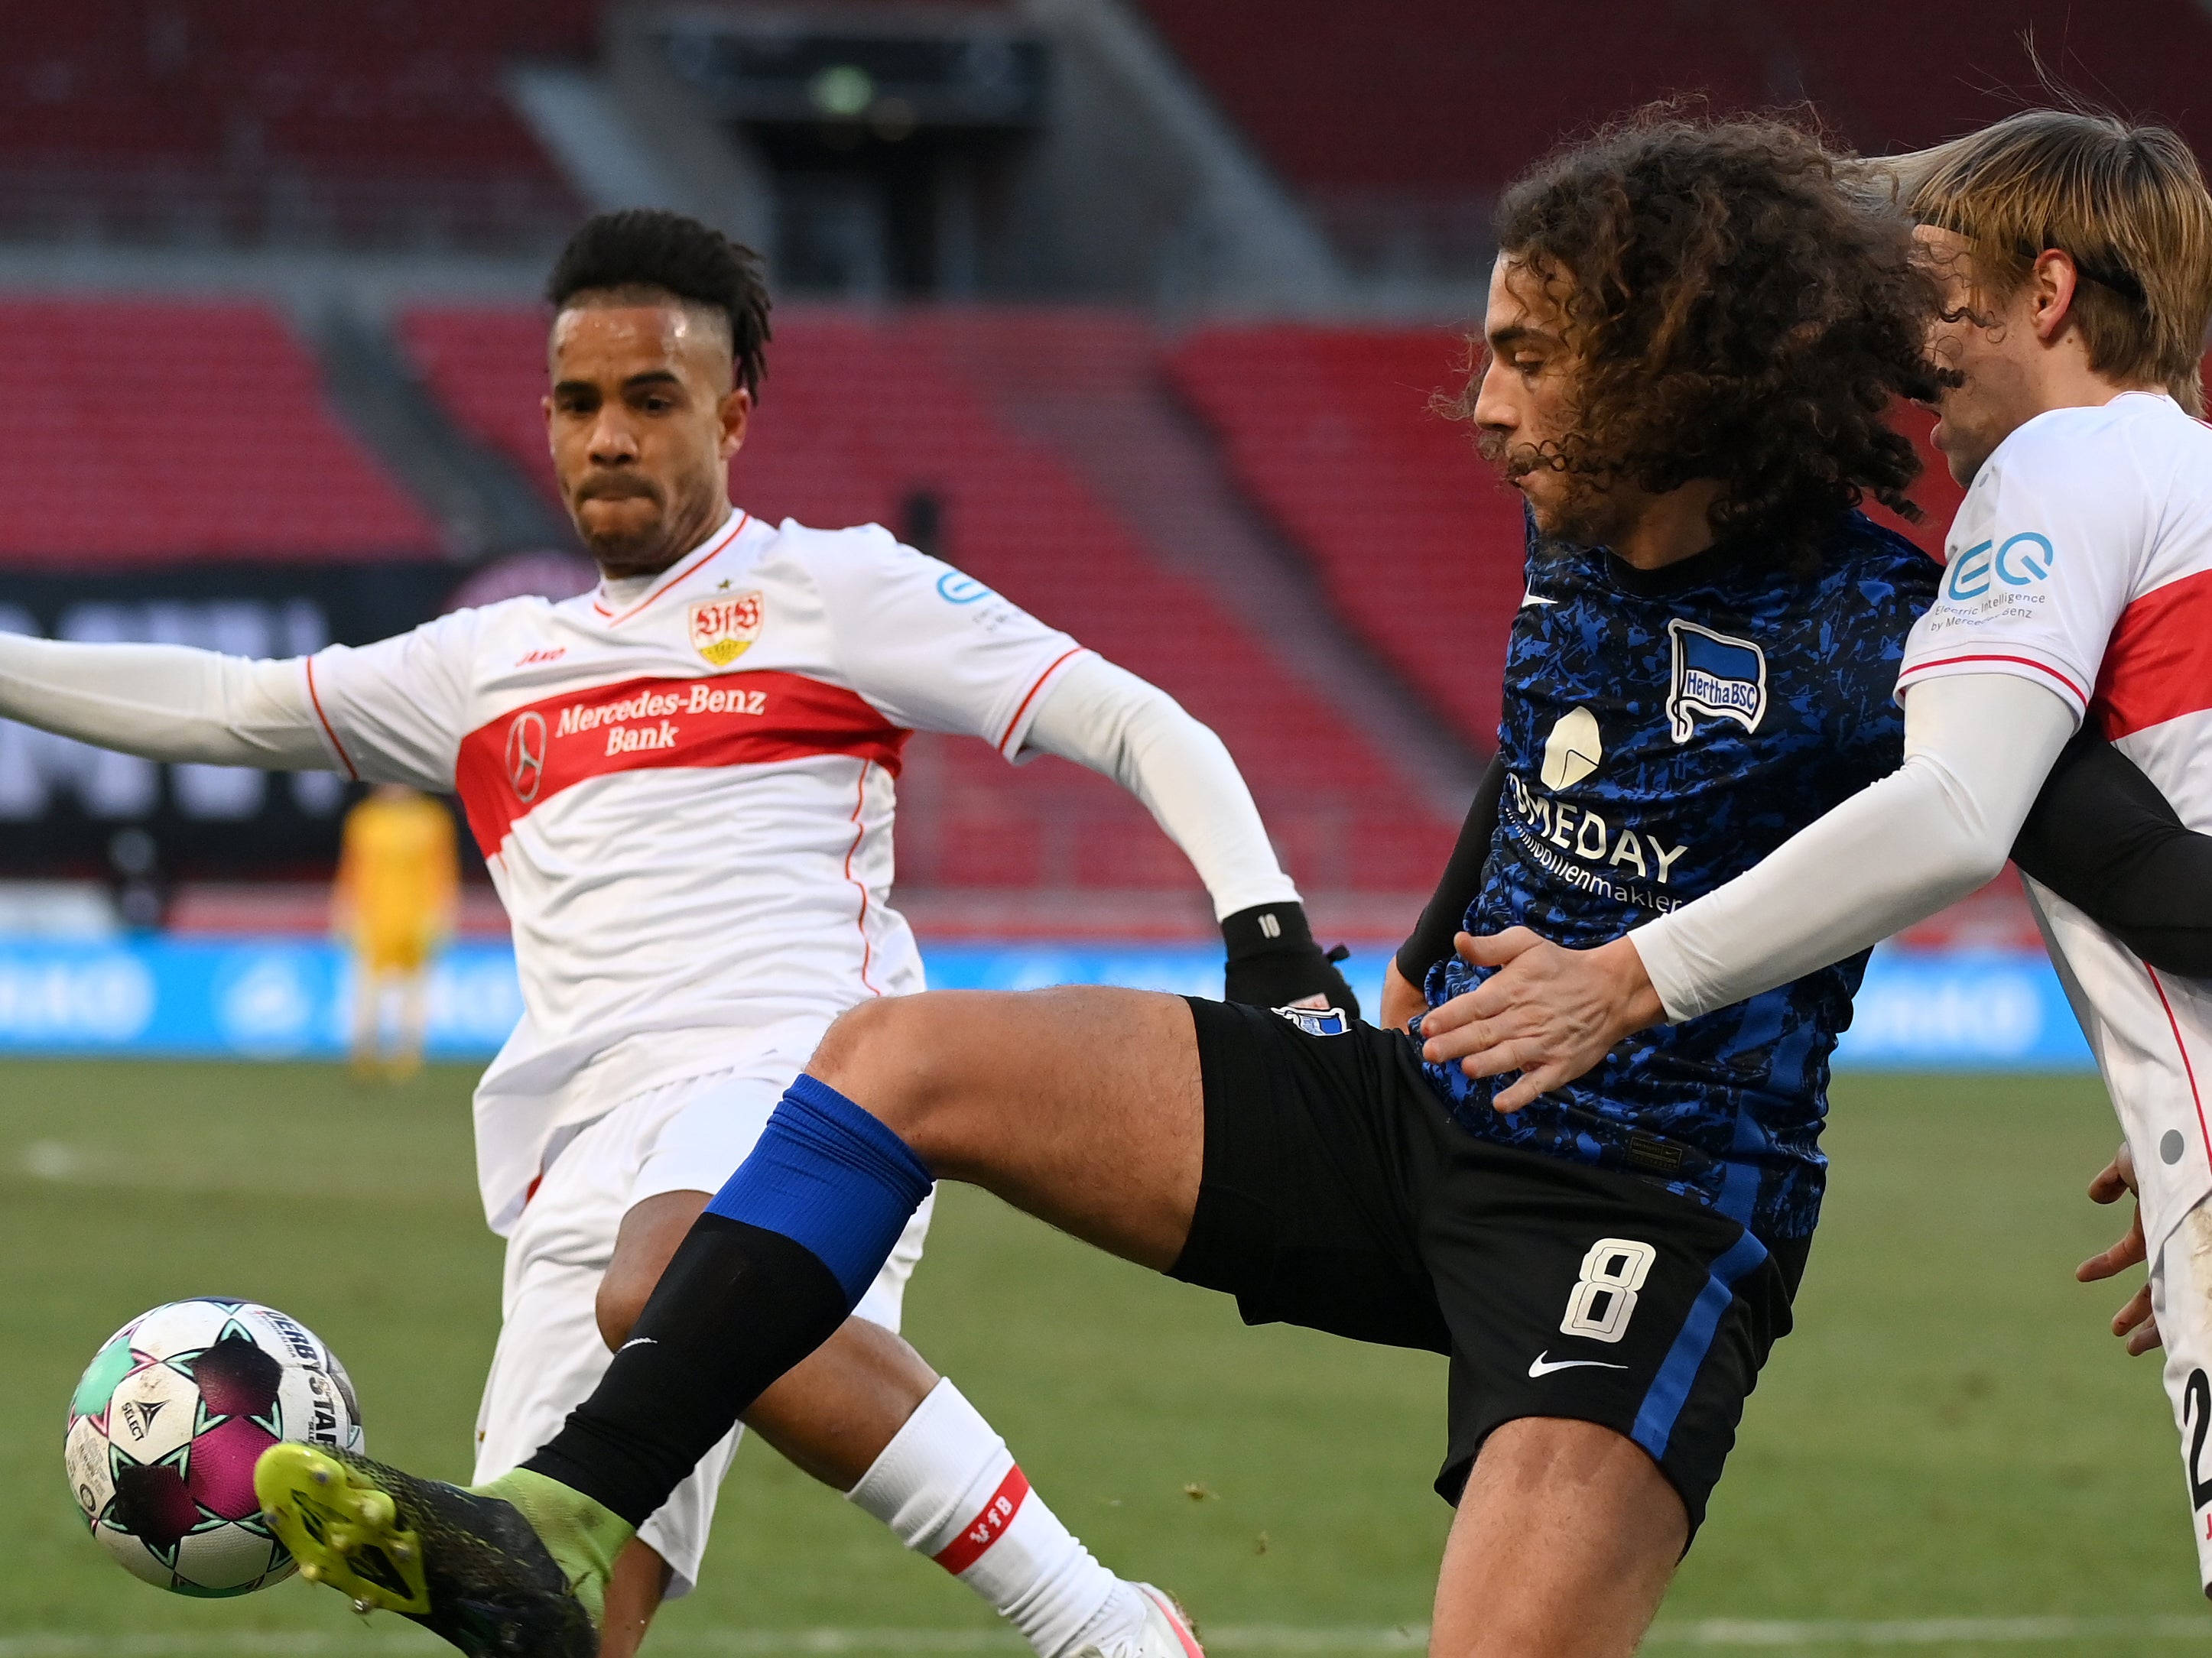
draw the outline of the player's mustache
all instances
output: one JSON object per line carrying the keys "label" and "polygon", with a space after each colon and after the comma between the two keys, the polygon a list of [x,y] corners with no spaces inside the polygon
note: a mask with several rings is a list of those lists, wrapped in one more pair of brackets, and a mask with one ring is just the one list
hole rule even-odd
{"label": "player's mustache", "polygon": [[1509,484],[1546,465],[1539,448],[1525,443],[1516,444],[1505,433],[1486,429],[1478,434],[1476,448],[1485,460],[1499,468]]}
{"label": "player's mustache", "polygon": [[578,501],[634,498],[644,498],[658,502],[664,499],[660,488],[651,480],[635,474],[620,473],[591,475],[577,486],[574,495]]}

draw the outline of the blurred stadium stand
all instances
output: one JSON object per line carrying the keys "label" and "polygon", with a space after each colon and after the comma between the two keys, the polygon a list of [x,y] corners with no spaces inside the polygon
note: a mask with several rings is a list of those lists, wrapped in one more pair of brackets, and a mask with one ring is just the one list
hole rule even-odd
{"label": "blurred stadium stand", "polygon": [[1986,0],[1970,7],[1931,8],[1906,0],[1864,0],[1864,3],[1640,5],[1613,0],[1568,0],[1544,8],[1540,28],[1502,41],[1503,14],[1454,0],[1395,0],[1387,15],[1323,0],[1139,0],[1153,27],[1324,225],[1352,270],[1375,278],[1425,279],[1478,273],[1490,259],[1485,221],[1495,192],[1549,143],[1656,97],[1700,93],[1722,108],[1773,107],[1811,99],[1831,129],[1866,154],[1914,149],[2046,98],[2020,43],[2027,36],[2055,77],[2091,99],[2179,124],[2203,153],[2212,144],[2212,108],[2203,98],[2204,66],[2212,60],[2212,14],[2194,0],[2128,0],[2123,27],[2061,0]]}
{"label": "blurred stadium stand", "polygon": [[[0,337],[27,403],[11,512],[0,531],[0,628],[275,649],[368,637],[574,559],[544,454],[540,282],[550,250],[589,209],[650,203],[699,213],[763,250],[782,306],[761,416],[735,475],[738,498],[763,515],[886,523],[1170,689],[1229,740],[1326,926],[1379,938],[1402,926],[1432,877],[1497,715],[1498,666],[1520,585],[1519,512],[1430,400],[1455,385],[1489,259],[1487,207],[1504,182],[1551,142],[1654,94],[1692,90],[1726,107],[1812,99],[1838,133],[1870,151],[1927,143],[2036,94],[2023,30],[2059,80],[2212,140],[2200,89],[2212,12],[2188,0],[2132,0],[2125,28],[2075,28],[2064,0],[1999,0],[1976,8],[1564,0],[1543,26],[1576,47],[1524,67],[1498,49],[1496,14],[1440,0],[1362,9],[1305,0],[841,0],[608,6],[603,0],[373,0],[337,9],[252,0],[98,0],[71,11],[17,11],[0,81]],[[1206,917],[1182,860],[1119,791],[1052,760],[1018,777],[975,745],[918,739],[906,775],[900,898],[933,932],[1203,934]],[[319,897],[249,883],[317,872],[334,845],[334,785],[268,785],[88,753],[0,726],[0,875],[98,874],[118,826],[150,826],[178,886],[172,923],[210,932],[319,928]],[[2003,884],[1926,937],[2017,943],[2020,905]],[[1932,550],[1958,497],[1936,464],[1917,491]]]}
{"label": "blurred stadium stand", "polygon": [[1465,382],[1468,345],[1439,329],[1387,331],[1278,325],[1203,331],[1186,340],[1170,360],[1176,382],[1219,435],[1238,477],[1319,567],[1331,602],[1477,750],[1494,746],[1506,634],[1522,592],[1521,502],[1475,458],[1467,428],[1431,410],[1432,399]]}
{"label": "blurred stadium stand", "polygon": [[40,568],[203,559],[314,560],[419,556],[440,550],[436,528],[327,404],[315,358],[273,311],[255,303],[21,301],[0,301],[0,348],[15,376],[19,402],[8,513],[0,518],[0,563]]}
{"label": "blurred stadium stand", "polygon": [[502,66],[514,56],[582,55],[593,43],[600,6],[592,0],[363,0],[343,5],[302,5],[278,0],[102,0],[79,7],[10,9],[9,61],[0,71],[0,235],[133,242],[463,247],[556,241],[575,216],[576,197],[504,95]]}

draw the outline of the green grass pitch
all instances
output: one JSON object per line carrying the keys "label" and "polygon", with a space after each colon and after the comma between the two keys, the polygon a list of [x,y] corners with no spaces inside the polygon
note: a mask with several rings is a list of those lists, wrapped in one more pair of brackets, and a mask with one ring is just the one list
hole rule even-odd
{"label": "green grass pitch", "polygon": [[[2123,1291],[2072,1284],[2070,1266],[2111,1236],[2116,1219],[2081,1196],[2116,1135],[2094,1078],[1858,1078],[1836,1087],[1830,1206],[1790,1337],[1771,1363],[1708,1524],[1668,1602],[1665,1628],[1713,1619],[2119,1618],[2211,1620],[2194,1588],[2181,1479],[2154,1361],[2128,1362],[2102,1327]],[[478,1386],[498,1317],[499,1245],[482,1229],[470,1166],[467,1072],[445,1068],[398,1090],[354,1087],[337,1071],[301,1066],[0,1064],[0,1658],[446,1650],[386,1617],[362,1631],[337,1597],[295,1583],[239,1601],[203,1605],[131,1582],[84,1537],[60,1472],[63,1411],[77,1372],[112,1327],[156,1302],[200,1292],[254,1297],[301,1316],[335,1345],[359,1383],[373,1452],[428,1473],[465,1477]],[[1008,1436],[1038,1488],[1110,1564],[1171,1587],[1247,1652],[1268,1644],[1256,1626],[1373,1631],[1423,1624],[1447,1510],[1427,1490],[1442,1444],[1442,1362],[1280,1328],[1246,1330],[1225,1302],[1097,1255],[971,1192],[949,1191],[909,1303],[908,1333]],[[739,1457],[702,1589],[665,1616],[668,1653],[767,1653],[777,1631],[926,1631],[872,1648],[960,1651],[991,1622],[966,1594],[756,1444]],[[2047,1654],[2183,1650],[2191,1625],[2002,1649]],[[309,1213],[350,1222],[310,1247]]]}

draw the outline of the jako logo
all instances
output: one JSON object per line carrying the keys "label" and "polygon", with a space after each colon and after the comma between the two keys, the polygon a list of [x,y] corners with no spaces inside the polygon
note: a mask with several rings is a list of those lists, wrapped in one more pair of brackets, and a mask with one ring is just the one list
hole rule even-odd
{"label": "jako logo", "polygon": [[1695,732],[1695,714],[1735,720],[1747,731],[1756,732],[1766,704],[1766,666],[1761,648],[1755,643],[1724,635],[1679,618],[1667,624],[1673,647],[1671,682],[1666,708],[1674,743],[1687,743]]}
{"label": "jako logo", "polygon": [[1945,597],[1954,601],[1968,601],[1989,592],[1993,580],[2014,587],[2024,587],[2045,580],[2055,560],[2055,550],[2048,538],[2036,532],[2021,532],[2007,539],[1990,557],[1991,541],[1985,540],[1958,555],[1951,562],[1945,583]]}

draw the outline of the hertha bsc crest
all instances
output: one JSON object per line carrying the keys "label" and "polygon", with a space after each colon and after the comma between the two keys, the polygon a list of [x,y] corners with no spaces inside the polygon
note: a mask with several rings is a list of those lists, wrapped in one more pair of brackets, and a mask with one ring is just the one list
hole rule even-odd
{"label": "hertha bsc crest", "polygon": [[761,591],[750,591],[733,595],[696,601],[689,608],[689,636],[693,646],[706,660],[716,667],[724,667],[744,653],[757,639],[763,625],[765,603]]}

